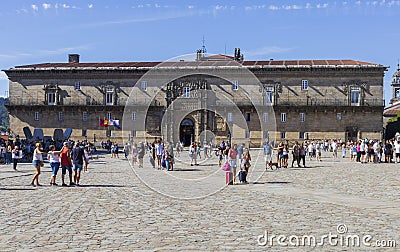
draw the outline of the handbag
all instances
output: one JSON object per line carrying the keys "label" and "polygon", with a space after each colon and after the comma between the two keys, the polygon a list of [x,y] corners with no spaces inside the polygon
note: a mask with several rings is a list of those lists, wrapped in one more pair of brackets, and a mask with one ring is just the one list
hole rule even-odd
{"label": "handbag", "polygon": [[227,162],[220,168],[225,171],[230,171],[231,167],[229,163]]}

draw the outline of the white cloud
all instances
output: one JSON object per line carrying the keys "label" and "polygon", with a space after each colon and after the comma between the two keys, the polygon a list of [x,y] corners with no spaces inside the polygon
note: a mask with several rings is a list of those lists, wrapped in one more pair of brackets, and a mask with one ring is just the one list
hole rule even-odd
{"label": "white cloud", "polygon": [[318,9],[327,8],[328,7],[328,3],[323,3],[325,4],[317,4],[316,7]]}
{"label": "white cloud", "polygon": [[162,6],[156,3],[154,6],[156,7],[154,8],[160,8]]}
{"label": "white cloud", "polygon": [[355,4],[356,5],[360,6],[361,5],[361,1],[356,1]]}
{"label": "white cloud", "polygon": [[193,14],[188,11],[181,13],[176,13],[169,15],[149,17],[135,18],[131,18],[118,20],[114,20],[95,23],[85,24],[79,27],[84,28],[88,28],[101,26],[110,25],[115,25],[133,23],[153,22],[154,21],[166,20],[179,18],[186,17],[191,15]]}
{"label": "white cloud", "polygon": [[33,57],[40,56],[50,55],[65,54],[74,52],[78,51],[89,50],[92,46],[87,44],[86,45],[82,45],[73,47],[67,47],[54,49],[48,50],[50,49],[39,49],[28,53],[24,52],[13,52],[6,54],[0,54],[0,62],[3,60],[8,60],[12,59],[15,60],[19,60],[23,58]]}
{"label": "white cloud", "polygon": [[71,7],[70,6],[66,4],[63,4],[62,7],[63,8],[67,9]]}
{"label": "white cloud", "polygon": [[32,4],[31,7],[34,11],[38,11],[38,6],[34,4]]}
{"label": "white cloud", "polygon": [[307,3],[305,7],[307,9],[311,9],[312,7],[313,6],[309,3]]}
{"label": "white cloud", "polygon": [[93,4],[88,4],[88,8],[90,9],[93,8]]}
{"label": "white cloud", "polygon": [[192,5],[187,6],[188,9],[193,9],[195,7]]}
{"label": "white cloud", "polygon": [[46,11],[48,9],[51,8],[51,4],[45,3],[43,3],[42,6]]}
{"label": "white cloud", "polygon": [[215,7],[214,5],[214,10],[218,11],[221,10],[226,10],[227,8],[227,6],[217,5]]}
{"label": "white cloud", "polygon": [[293,48],[286,48],[275,46],[267,46],[253,50],[248,51],[244,51],[244,56],[247,57],[263,56],[267,56],[271,54],[278,54],[287,52],[291,50],[293,50]]}
{"label": "white cloud", "polygon": [[266,5],[254,5],[252,6],[245,6],[245,10],[247,11],[254,10],[265,9]]}
{"label": "white cloud", "polygon": [[270,5],[269,8],[269,10],[279,10],[280,8],[279,7],[274,5]]}

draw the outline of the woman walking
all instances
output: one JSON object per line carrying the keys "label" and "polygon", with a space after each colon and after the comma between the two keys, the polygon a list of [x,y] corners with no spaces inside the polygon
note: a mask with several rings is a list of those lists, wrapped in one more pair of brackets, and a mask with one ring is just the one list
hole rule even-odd
{"label": "woman walking", "polygon": [[[41,151],[41,145],[40,143],[36,143],[36,147],[33,153],[33,165],[35,168],[35,175],[32,180],[31,185],[34,186],[41,186],[41,184],[39,184],[39,180],[38,180],[40,173],[40,169],[43,165],[43,159],[42,155],[47,153]],[[35,183],[36,181],[36,185]]]}
{"label": "woman walking", "polygon": [[237,146],[238,145],[234,144],[232,149],[229,150],[229,154],[228,157],[230,165],[233,171],[233,182],[235,185],[236,179],[237,159],[238,152],[237,151]]}
{"label": "woman walking", "polygon": [[61,151],[55,151],[55,146],[53,145],[52,144],[49,148],[50,150],[47,155],[50,162],[50,166],[52,169],[52,175],[50,179],[50,185],[52,185],[57,186],[56,179],[57,174],[60,166],[60,155]]}

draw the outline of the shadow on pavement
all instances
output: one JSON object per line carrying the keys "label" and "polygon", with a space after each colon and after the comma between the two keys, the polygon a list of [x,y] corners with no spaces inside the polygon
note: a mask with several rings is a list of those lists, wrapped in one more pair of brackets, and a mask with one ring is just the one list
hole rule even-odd
{"label": "shadow on pavement", "polygon": [[203,171],[201,169],[197,169],[193,168],[185,169],[179,168],[181,169],[177,168],[174,168],[173,172],[174,171]]}
{"label": "shadow on pavement", "polygon": [[271,181],[269,182],[250,182],[250,184],[289,184],[293,182],[281,181]]}
{"label": "shadow on pavement", "polygon": [[22,191],[35,190],[34,188],[0,188],[0,190],[11,191],[20,191],[20,190]]}
{"label": "shadow on pavement", "polygon": [[133,186],[117,185],[106,185],[108,184],[103,185],[89,184],[85,185],[81,185],[78,187],[89,187],[104,188],[102,187],[109,188],[132,188],[137,186]]}

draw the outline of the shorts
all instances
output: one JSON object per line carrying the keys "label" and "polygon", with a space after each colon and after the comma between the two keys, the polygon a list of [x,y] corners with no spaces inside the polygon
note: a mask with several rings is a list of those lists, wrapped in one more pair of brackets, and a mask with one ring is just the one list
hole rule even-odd
{"label": "shorts", "polygon": [[35,167],[40,167],[40,162],[42,161],[38,160],[33,160],[33,162],[32,162]]}
{"label": "shorts", "polygon": [[396,153],[396,158],[399,158],[400,157],[400,153]]}
{"label": "shorts", "polygon": [[288,154],[282,154],[282,157],[280,158],[284,159],[288,159]]}
{"label": "shorts", "polygon": [[361,151],[360,153],[361,155],[365,155],[367,153],[365,151]]}
{"label": "shorts", "polygon": [[230,160],[229,161],[229,162],[231,166],[232,167],[236,168],[237,166],[237,160],[236,159],[232,159]]}
{"label": "shorts", "polygon": [[72,171],[72,168],[69,166],[64,166],[60,167],[62,168],[62,175],[65,175],[66,174],[66,170],[68,170],[68,171],[71,175]]}
{"label": "shorts", "polygon": [[73,166],[73,170],[76,171],[82,171],[83,167],[83,165],[82,164],[74,163]]}
{"label": "shorts", "polygon": [[52,175],[56,176],[58,172],[60,165],[60,163],[58,162],[52,162],[51,161],[50,166],[52,169]]}
{"label": "shorts", "polygon": [[157,159],[160,160],[162,159],[162,155],[157,155]]}

